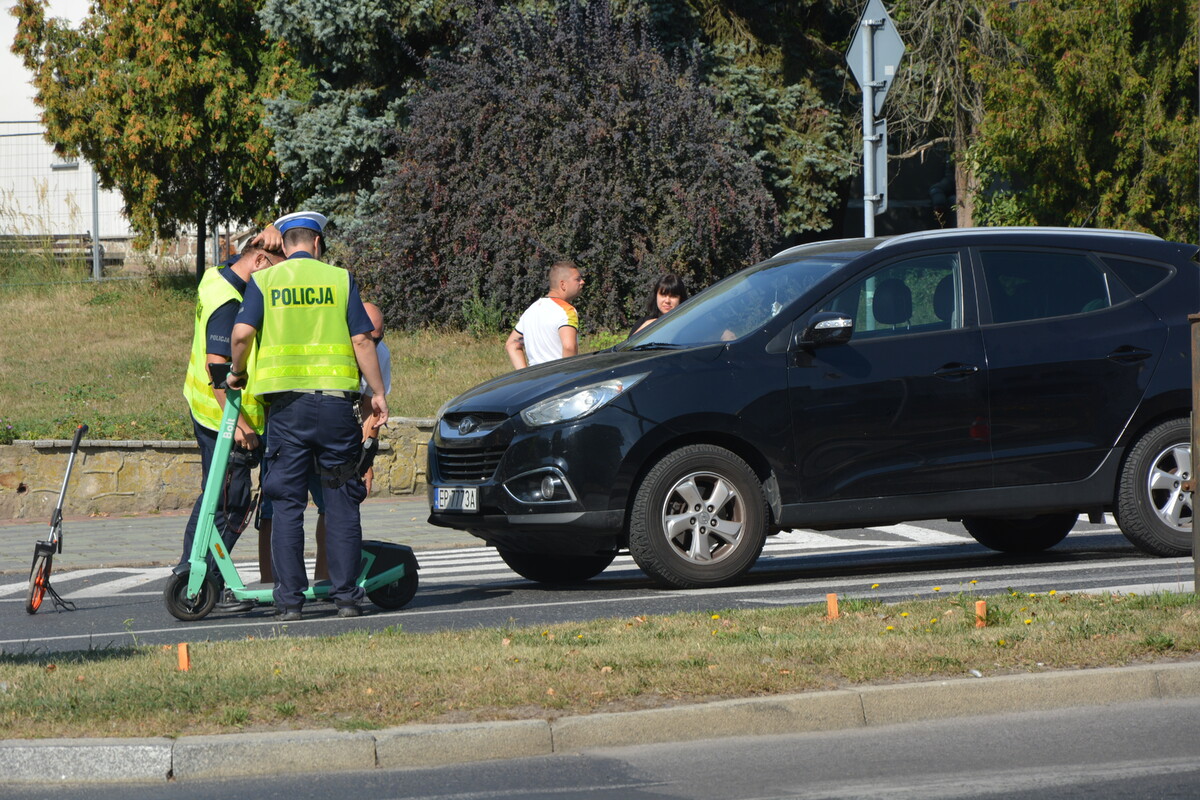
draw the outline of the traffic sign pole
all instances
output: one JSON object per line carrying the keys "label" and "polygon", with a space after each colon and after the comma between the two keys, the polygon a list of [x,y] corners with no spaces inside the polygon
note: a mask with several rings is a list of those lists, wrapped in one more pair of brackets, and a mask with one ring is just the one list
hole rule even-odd
{"label": "traffic sign pole", "polygon": [[863,47],[863,75],[869,77],[863,83],[863,106],[864,224],[864,237],[874,237],[875,198],[876,194],[874,118],[875,96],[875,81],[869,79],[874,73],[874,28],[877,21],[864,18],[862,23]]}
{"label": "traffic sign pole", "polygon": [[905,48],[881,0],[868,0],[847,54],[848,64],[863,91],[863,175],[864,237],[875,236],[874,217],[886,209],[887,170],[886,165],[886,122],[876,116],[881,113],[882,104],[902,58]]}

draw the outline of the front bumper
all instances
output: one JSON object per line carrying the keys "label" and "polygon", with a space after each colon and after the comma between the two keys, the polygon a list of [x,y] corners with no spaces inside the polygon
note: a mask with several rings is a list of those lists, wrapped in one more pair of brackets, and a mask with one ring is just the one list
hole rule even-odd
{"label": "front bumper", "polygon": [[[498,548],[521,552],[554,553],[578,555],[613,552],[625,545],[625,508],[621,467],[626,451],[620,443],[634,440],[621,424],[628,416],[616,409],[603,409],[582,422],[529,429],[510,418],[491,418],[478,414],[449,414],[440,420],[429,446],[430,524],[467,531]],[[476,493],[476,511],[448,511],[435,508],[438,487],[473,488]],[[542,499],[529,490],[543,474],[558,477],[560,491],[551,499]],[[470,416],[475,421],[459,428],[463,418]]]}

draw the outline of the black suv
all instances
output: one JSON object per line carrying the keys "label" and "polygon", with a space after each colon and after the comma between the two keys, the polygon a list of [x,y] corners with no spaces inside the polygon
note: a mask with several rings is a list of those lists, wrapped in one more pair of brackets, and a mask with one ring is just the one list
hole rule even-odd
{"label": "black suv", "polygon": [[735,580],[753,566],[768,535],[790,528],[833,529],[937,518],[960,520],[977,542],[997,550],[1027,554],[1055,546],[1080,516],[1114,511],[1124,534],[1141,550],[1169,557],[1191,552],[1191,497],[1181,489],[1190,472],[1190,371],[1188,314],[1200,310],[1198,248],[1132,232],[1052,228],[940,230],[887,238],[840,240],[796,247],[720,281],[614,349],[509,373],[466,392],[443,407],[429,449],[430,523],[466,530],[488,542],[522,577],[547,582],[583,581],[601,572],[624,547],[658,583],[679,587],[718,586]]}

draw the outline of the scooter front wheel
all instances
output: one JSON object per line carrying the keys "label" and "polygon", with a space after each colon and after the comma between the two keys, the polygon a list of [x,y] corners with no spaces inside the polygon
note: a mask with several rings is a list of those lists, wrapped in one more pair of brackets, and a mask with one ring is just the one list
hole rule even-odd
{"label": "scooter front wheel", "polygon": [[377,606],[387,610],[394,610],[402,608],[412,600],[418,589],[418,576],[415,569],[409,569],[402,578],[367,593],[368,599]]}
{"label": "scooter front wheel", "polygon": [[202,619],[211,612],[218,598],[219,590],[212,576],[206,577],[197,596],[189,600],[188,594],[189,572],[184,572],[180,574],[173,574],[168,578],[163,595],[167,609],[172,616],[183,621],[194,621]]}
{"label": "scooter front wheel", "polygon": [[30,576],[26,602],[26,611],[30,614],[36,613],[42,604],[49,582],[52,565],[52,555],[43,553],[36,556]]}

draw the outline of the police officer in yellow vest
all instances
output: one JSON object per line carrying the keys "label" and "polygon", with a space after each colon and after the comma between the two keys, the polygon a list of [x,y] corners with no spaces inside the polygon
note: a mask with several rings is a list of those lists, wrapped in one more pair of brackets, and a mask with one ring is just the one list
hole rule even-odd
{"label": "police officer in yellow vest", "polygon": [[[195,434],[201,454],[201,497],[197,498],[185,529],[184,546],[180,567],[185,566],[190,556],[201,504],[225,402],[225,390],[215,388],[208,367],[209,363],[225,363],[231,360],[231,336],[237,312],[251,275],[277,262],[281,257],[260,247],[248,246],[237,259],[207,270],[199,283],[191,351],[183,392],[190,408]],[[228,550],[233,548],[249,510],[251,477],[248,461],[243,454],[257,450],[265,416],[261,404],[251,398],[243,406],[235,431],[236,448],[231,458],[221,502],[217,504],[215,524]],[[222,599],[220,607],[227,610],[244,610],[253,604],[235,601],[230,596]]]}
{"label": "police officer in yellow vest", "polygon": [[[361,302],[355,281],[345,270],[320,262],[326,217],[314,212],[295,212],[273,223],[283,237],[285,261],[250,281],[233,332],[231,388],[246,386],[249,364],[249,390],[269,406],[263,492],[273,501],[274,518],[271,542],[276,618],[282,621],[300,620],[308,580],[303,559],[304,543],[303,517],[311,471],[318,469],[326,502],[326,552],[332,596],[341,617],[360,616],[363,589],[356,585],[362,541],[359,505],[367,494],[357,470],[363,433],[353,410],[359,396],[359,372],[374,392],[370,403],[380,425],[386,422],[388,413],[375,347],[370,335],[375,329]],[[250,350],[257,339],[257,351],[250,361]]]}

